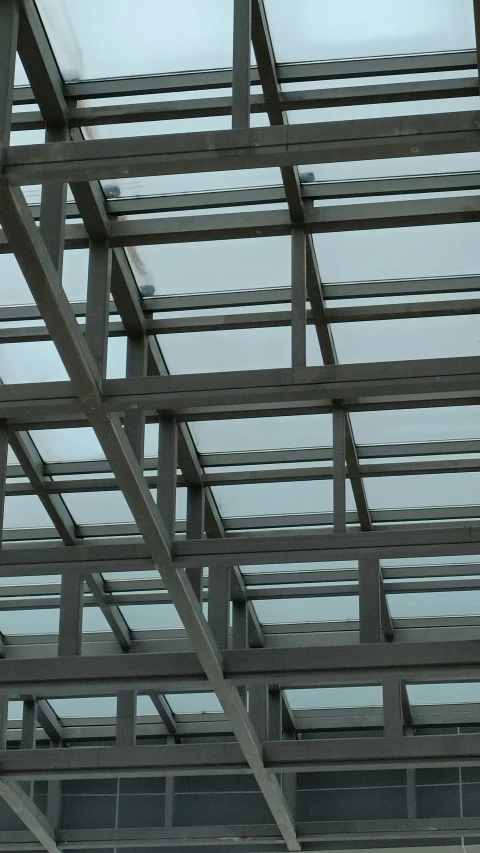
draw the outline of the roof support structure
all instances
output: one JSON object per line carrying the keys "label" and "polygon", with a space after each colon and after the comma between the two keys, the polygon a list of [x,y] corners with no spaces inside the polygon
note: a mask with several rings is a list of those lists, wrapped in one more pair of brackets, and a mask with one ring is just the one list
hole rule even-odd
{"label": "roof support structure", "polygon": [[[474,152],[480,147],[478,112],[458,110],[458,100],[478,91],[476,52],[277,65],[264,0],[234,0],[233,69],[64,84],[35,0],[5,0],[0,9],[0,253],[13,253],[36,301],[34,306],[0,306],[0,345],[55,345],[70,381],[0,386],[0,511],[38,495],[54,526],[2,528],[0,607],[4,623],[21,607],[29,614],[60,608],[58,633],[0,636],[0,711],[5,725],[0,760],[0,795],[29,831],[0,831],[0,850],[117,849],[134,846],[174,848],[183,853],[216,845],[221,853],[252,845],[261,853],[374,843],[431,840],[451,845],[479,837],[478,818],[468,818],[470,784],[479,761],[468,726],[479,728],[476,699],[434,707],[413,701],[422,684],[468,693],[478,680],[478,616],[397,617],[395,595],[475,592],[479,587],[480,505],[369,509],[364,478],[431,475],[479,475],[478,439],[355,445],[356,413],[413,409],[479,407],[480,361],[476,357],[338,365],[332,324],[478,314],[479,275],[466,275],[381,281],[323,283],[316,234],[476,222],[479,216],[477,172],[345,181],[302,181],[299,165]],[[258,290],[231,290],[229,278],[218,293],[171,294],[159,248],[153,280],[168,292],[151,296],[143,247],[271,236],[292,239],[291,282],[266,280]],[[232,332],[291,327],[291,367],[276,370],[226,371],[170,375],[168,356],[178,334]],[[227,450],[200,453],[192,436],[217,435],[223,421],[238,418],[245,433],[255,418],[274,417],[325,415],[334,422],[332,446],[254,450]],[[120,179],[273,167],[281,169],[282,185],[126,199]],[[322,793],[339,784],[339,772],[399,788],[395,820],[331,820]],[[289,110],[398,103],[451,98],[451,109],[432,114],[288,125]],[[106,458],[45,463],[29,430],[92,426]],[[232,130],[100,139],[80,128],[232,114]],[[114,776],[115,815],[104,829],[67,829],[84,779],[107,785]],[[462,817],[422,820],[424,775],[418,769],[450,768]],[[369,707],[303,709],[295,689],[332,690],[348,687],[382,689],[384,699]],[[125,523],[79,524],[68,495],[93,491],[99,501],[125,497],[133,518]],[[332,508],[273,514],[284,484],[323,481],[333,484]],[[64,249],[89,249],[90,262],[87,300],[71,305],[61,284]],[[135,827],[123,811],[129,779],[143,777],[138,785],[152,786],[152,812],[161,827]],[[231,825],[194,827],[203,785],[226,806],[238,801]],[[55,699],[72,699],[72,708],[86,696],[116,698],[118,711],[109,717],[77,717]],[[223,511],[236,489],[261,486],[276,496],[270,507]],[[174,693],[189,693],[193,706],[212,690],[221,702],[222,713],[174,714]],[[123,379],[106,379],[109,337],[127,339],[126,367]],[[129,628],[127,607],[153,604],[155,627]],[[358,595],[360,619],[327,620],[330,597],[348,609]],[[10,146],[10,130],[45,130],[45,144]],[[83,614],[99,606],[112,631],[82,632]],[[315,328],[324,366],[307,367],[308,324]],[[16,40],[31,87],[13,89]],[[368,84],[367,77],[426,73],[433,79]],[[145,430],[159,424],[158,453],[145,460]],[[303,623],[294,609],[304,599],[317,610],[318,622]],[[163,628],[164,605],[173,605],[185,628]],[[28,207],[20,187],[41,183],[41,202]],[[79,100],[126,96],[132,104],[84,106]],[[150,696],[158,715],[137,714],[138,694]],[[23,702],[23,720],[5,718],[9,698]],[[267,111],[271,127],[250,128],[251,114]],[[118,181],[119,198],[105,198],[100,180]],[[177,516],[178,486],[187,490],[186,520]],[[313,80],[318,88],[284,92],[284,84]],[[271,623],[264,603],[292,613]],[[318,87],[319,81],[348,79],[348,86]],[[260,211],[207,212],[258,204]],[[204,97],[223,87],[232,87],[232,97]],[[347,479],[357,508],[347,510]],[[12,103],[35,108],[12,116]],[[473,0],[478,43],[480,2]],[[202,97],[178,98],[172,93],[190,91]],[[8,440],[18,460],[8,465]],[[252,41],[258,67],[249,68]],[[65,202],[68,182],[75,202]]]}

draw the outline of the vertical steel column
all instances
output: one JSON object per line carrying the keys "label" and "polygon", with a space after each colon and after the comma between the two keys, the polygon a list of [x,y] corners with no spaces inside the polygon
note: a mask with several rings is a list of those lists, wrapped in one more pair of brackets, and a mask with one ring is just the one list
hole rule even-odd
{"label": "vertical steel column", "polygon": [[11,119],[14,88],[15,61],[18,37],[19,15],[19,3],[15,0],[1,0],[0,5],[0,150],[3,145],[8,145],[10,140]]}
{"label": "vertical steel column", "polygon": [[[165,828],[171,829],[173,826],[173,812],[174,802],[175,782],[175,778],[171,776],[166,776],[165,781],[165,818],[164,816]],[[175,743],[175,739],[170,735],[167,739],[167,744],[170,745]]]}
{"label": "vertical steel column", "polygon": [[404,719],[402,699],[402,693],[403,687],[401,679],[395,676],[387,676],[382,681],[383,703],[383,732],[385,737],[392,738],[404,737]]}
{"label": "vertical steel column", "polygon": [[112,263],[112,251],[107,242],[90,241],[85,333],[87,343],[96,362],[102,377],[106,376],[108,341],[109,313]]}
{"label": "vertical steel column", "polygon": [[[35,749],[36,741],[37,713],[37,705],[36,701],[32,699],[28,699],[23,702],[22,726],[21,733],[21,749],[26,749],[30,750]],[[30,797],[33,793],[33,781],[22,782],[22,787]]]}
{"label": "vertical steel column", "polygon": [[269,693],[268,686],[264,684],[254,684],[248,688],[248,706],[250,718],[258,736],[261,742],[269,741]]}
{"label": "vertical steel column", "polygon": [[32,699],[28,699],[23,702],[22,726],[21,733],[21,749],[34,749],[36,740],[37,714],[37,705],[36,701]]}
{"label": "vertical steel column", "polygon": [[76,656],[81,654],[84,580],[81,574],[65,572],[62,576],[60,598],[60,612],[58,642],[58,656]]}
{"label": "vertical steel column", "polygon": [[137,698],[135,690],[123,690],[118,692],[117,699],[116,732],[116,746],[134,746],[136,742],[136,706]]}
{"label": "vertical steel column", "polygon": [[251,0],[234,0],[233,49],[232,94],[232,129],[247,128],[250,124],[250,70],[251,36],[252,5]]}
{"label": "vertical steel column", "polygon": [[217,644],[220,649],[228,648],[230,617],[231,587],[231,567],[216,566],[209,568],[208,577],[208,620],[210,628]]}
{"label": "vertical steel column", "polygon": [[[297,774],[294,772],[284,772],[282,775],[282,788],[284,796],[293,818],[295,819],[297,807]],[[281,734],[282,739],[289,740],[295,740],[297,735],[294,722],[294,718],[286,696],[280,692],[280,698],[282,715],[281,716],[282,723]]]}
{"label": "vertical steel column", "polygon": [[5,499],[7,470],[8,448],[8,437],[7,430],[4,424],[0,424],[0,549],[3,541],[4,513]]}
{"label": "vertical steel column", "polygon": [[[58,827],[60,822],[62,795],[62,784],[61,780],[55,779],[49,779],[47,783],[47,817],[50,824],[54,828]],[[53,740],[50,745],[50,749],[62,748],[62,741],[53,742]]]}
{"label": "vertical steel column", "polygon": [[307,274],[306,255],[306,235],[303,228],[293,228],[291,236],[291,307],[292,317],[291,321],[292,329],[292,367],[306,367],[306,278]]}
{"label": "vertical steel column", "polygon": [[[244,649],[248,647],[248,610],[246,600],[242,600],[235,598],[232,604],[232,647],[235,649]],[[237,690],[245,705],[247,700],[247,688],[244,686],[239,686]]]}
{"label": "vertical steel column", "polygon": [[8,696],[4,694],[0,695],[0,750],[5,750],[7,742],[7,733],[8,711]]}
{"label": "vertical steel column", "polygon": [[269,699],[268,703],[269,719],[268,727],[269,733],[269,739],[273,741],[278,741],[282,739],[282,695],[279,687],[269,687]]}
{"label": "vertical steel column", "polygon": [[375,557],[359,558],[358,564],[359,580],[359,638],[361,643],[373,643],[380,642],[382,638],[381,617],[381,588],[379,560]]}
{"label": "vertical steel column", "polygon": [[171,414],[159,416],[158,468],[157,491],[157,505],[164,523],[169,535],[173,540],[175,531],[177,470],[178,460],[178,427],[175,416]]}
{"label": "vertical steel column", "polygon": [[346,529],[346,455],[345,451],[346,447],[346,431],[345,412],[341,409],[334,409],[333,414],[333,528],[335,533],[345,533]]}
{"label": "vertical steel column", "polygon": [[[147,370],[148,342],[146,336],[142,335],[137,337],[129,336],[127,342],[126,373],[126,378],[136,378],[146,376]],[[145,423],[145,415],[143,411],[137,410],[129,410],[125,413],[124,420],[124,429],[137,460],[143,471],[144,453]]]}
{"label": "vertical steel column", "polygon": [[[203,539],[205,528],[205,493],[202,485],[188,485],[187,496],[186,539]],[[186,572],[195,594],[201,604],[203,595],[203,568],[188,568]]]}
{"label": "vertical steel column", "polygon": [[[58,285],[60,286],[62,279],[64,243],[66,212],[67,183],[50,182],[42,185],[39,223],[41,235],[51,259],[58,273]],[[68,140],[68,127],[46,127],[45,142],[63,142]]]}

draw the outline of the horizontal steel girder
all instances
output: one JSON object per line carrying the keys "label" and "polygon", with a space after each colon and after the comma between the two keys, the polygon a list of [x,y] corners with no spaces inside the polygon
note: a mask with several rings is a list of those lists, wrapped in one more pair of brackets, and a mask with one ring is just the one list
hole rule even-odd
{"label": "horizontal steel girder", "polygon": [[[232,684],[240,685],[260,682],[284,687],[301,686],[325,686],[378,685],[387,674],[394,673],[409,683],[427,683],[478,680],[478,642],[457,640],[449,641],[384,644],[341,645],[324,647],[268,648],[222,651],[224,676]],[[47,698],[72,695],[96,695],[115,694],[119,689],[157,690],[161,692],[173,692],[208,689],[208,683],[193,651],[118,654],[98,656],[60,657],[47,658],[44,667],[39,667],[38,659],[0,659],[0,692],[8,693],[11,698],[24,694]]]}
{"label": "horizontal steel girder", "polygon": [[291,166],[304,164],[364,160],[471,152],[480,150],[480,113],[467,111],[413,116],[279,126],[253,129],[68,142],[53,142],[42,145],[18,146],[7,148],[4,154],[4,172],[11,185],[19,186],[42,183],[54,180],[66,182],[212,171]]}
{"label": "horizontal steel girder", "polygon": [[[285,564],[303,562],[356,560],[364,556],[374,556],[385,559],[472,555],[480,554],[480,526],[476,524],[433,524],[427,527],[395,528],[370,532],[350,531],[344,534],[333,534],[327,531],[319,532],[261,534],[174,542],[173,561],[176,567]],[[144,546],[127,542],[78,545],[74,549],[56,544],[31,548],[6,545],[0,553],[0,565],[3,576],[25,576],[71,572],[83,573],[109,571],[125,571],[151,569],[152,563]]]}
{"label": "horizontal steel girder", "polygon": [[[164,775],[173,776],[251,773],[238,744],[225,742],[220,744],[207,744],[137,747],[70,748],[63,750],[11,750],[0,752],[0,770],[4,779],[51,778],[87,778],[92,776],[139,775],[149,776]],[[369,769],[390,769],[410,767],[452,767],[478,764],[479,756],[475,746],[477,735],[441,735],[391,738],[359,738],[264,742],[263,753],[266,767],[273,772],[309,772]]]}
{"label": "horizontal steel girder", "polygon": [[[102,386],[102,400],[105,411],[122,413],[132,408],[152,412],[157,411],[174,412],[180,420],[296,414],[311,412],[332,412],[334,399],[342,399],[345,407],[353,411],[451,405],[480,404],[480,357],[459,358],[324,366],[290,369],[258,370],[203,374],[181,374],[130,379],[107,379]],[[56,421],[74,420],[80,422],[86,420],[71,382],[6,385],[0,387],[0,414],[3,419],[31,425],[38,419]]]}

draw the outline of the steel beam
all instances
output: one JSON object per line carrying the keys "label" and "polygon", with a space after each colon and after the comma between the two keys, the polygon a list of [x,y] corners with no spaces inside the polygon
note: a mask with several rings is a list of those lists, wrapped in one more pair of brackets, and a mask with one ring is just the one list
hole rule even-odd
{"label": "steel beam", "polygon": [[3,153],[2,148],[9,145],[12,118],[12,108],[14,93],[14,84],[15,62],[19,24],[19,5],[17,0],[9,0],[1,4],[0,13],[0,157]]}
{"label": "steel beam", "polygon": [[395,158],[415,155],[446,154],[478,151],[480,147],[478,128],[478,113],[465,111],[404,117],[354,120],[347,122],[301,124],[288,126],[189,134],[167,135],[61,143],[48,143],[43,146],[17,146],[7,149],[5,157],[5,174],[9,184],[18,186],[58,180],[62,182],[83,181],[123,177],[137,177],[159,174],[182,174],[194,172],[296,165],[315,162],[335,162],[371,159],[377,157]]}
{"label": "steel beam", "polygon": [[[158,746],[152,745],[147,749],[135,746],[107,747],[98,749],[70,748],[66,750],[8,750],[0,753],[0,761],[4,785],[12,785],[11,780],[31,778],[85,778],[99,776],[153,776],[157,775],[182,776],[222,774],[243,774],[251,772],[239,746],[235,742],[223,744]],[[265,762],[270,772],[335,772],[341,766],[343,770],[394,769],[408,767],[452,767],[476,765],[479,759],[472,748],[472,735],[451,735],[375,738],[374,745],[371,737],[359,738],[276,741],[264,741]]]}
{"label": "steel beam", "polygon": [[245,128],[250,127],[250,66],[251,34],[252,0],[234,0],[233,43],[232,95],[232,129]]}
{"label": "steel beam", "polygon": [[[385,643],[380,642],[345,645],[254,648],[239,648],[223,651],[225,678],[233,687],[260,682],[287,688],[294,687],[368,685],[379,684],[384,676],[395,673],[408,683],[448,683],[476,681],[477,652],[476,640],[462,640]],[[48,667],[39,668],[37,658],[0,659],[1,691],[15,698],[26,694],[33,697],[55,697],[115,694],[120,690],[179,692],[205,690],[209,684],[193,650],[172,652],[146,652],[81,656],[65,658],[49,658]]]}
{"label": "steel beam", "polygon": [[[380,77],[387,75],[476,70],[476,55],[474,49],[448,52],[381,57],[357,58],[314,62],[282,63],[277,65],[278,80],[283,83],[352,78]],[[112,78],[71,82],[64,84],[65,97],[73,101],[101,98],[106,98],[185,91],[205,90],[230,87],[232,83],[232,69],[144,76]],[[35,96],[29,86],[15,88],[15,105],[26,105],[35,103]],[[257,85],[260,81],[257,69],[252,69],[252,83]]]}
{"label": "steel beam", "polygon": [[[60,850],[55,839],[53,830],[49,824],[45,816],[18,784],[3,778],[0,781],[0,796],[18,817],[37,840],[48,853],[60,853]],[[35,754],[35,749],[31,751]]]}

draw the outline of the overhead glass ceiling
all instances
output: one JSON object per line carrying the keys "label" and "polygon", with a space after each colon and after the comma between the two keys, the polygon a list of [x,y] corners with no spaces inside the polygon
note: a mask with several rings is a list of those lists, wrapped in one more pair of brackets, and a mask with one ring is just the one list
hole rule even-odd
{"label": "overhead glass ceiling", "polygon": [[[308,277],[306,366],[375,364],[480,356],[479,307],[452,308],[453,302],[479,299],[480,285],[478,202],[480,157],[477,151],[393,158],[386,157],[299,166],[299,189],[309,215],[345,205],[354,206],[351,224],[312,233],[326,318],[315,318],[311,268]],[[156,361],[165,373],[186,375],[288,369],[291,365],[291,245],[287,198],[279,166],[257,167],[103,180],[102,184],[110,222],[138,228],[123,254]],[[222,72],[232,67],[233,0],[101,0],[36,0],[71,106],[80,113],[73,123],[86,141],[226,131],[231,128],[231,87]],[[462,0],[339,0],[334,4],[312,0],[264,0],[287,116],[290,125],[478,110],[478,96],[469,83],[474,67],[402,74],[346,72],[342,62],[327,70],[328,62],[475,50],[472,2]],[[305,414],[182,420],[182,436],[204,471],[204,488],[228,538],[281,530],[301,535],[304,530],[330,532],[333,522],[332,417],[317,401]],[[362,481],[373,530],[392,530],[399,524],[451,524],[480,519],[480,416],[478,405],[454,405],[442,407],[353,410],[348,417],[355,446],[350,456],[346,495],[347,530],[360,530],[358,479]],[[60,538],[46,494],[61,503],[80,543],[139,542],[135,520],[91,427],[34,423],[29,432],[41,471],[41,488],[31,475],[28,457],[9,458],[4,526],[6,543]],[[265,645],[294,645],[296,634],[305,634],[307,644],[349,644],[359,639],[358,566],[355,559],[346,565],[299,563],[240,568],[250,608],[260,627]],[[450,628],[453,636],[476,637],[480,618],[480,590],[462,586],[480,578],[452,563],[438,581],[434,567],[404,558],[403,578],[385,579],[388,606],[399,640]],[[0,379],[6,385],[63,382],[69,378],[23,275],[2,234],[0,261]],[[107,594],[143,647],[162,641],[167,649],[189,648],[183,624],[159,579],[131,568],[104,575]],[[20,648],[38,634],[45,638],[58,632],[60,581],[54,576],[19,579],[0,579],[0,632]],[[62,287],[83,328],[85,322],[88,276],[88,236],[69,188]],[[366,688],[294,689],[285,692],[294,711],[376,707],[382,703],[379,686]],[[408,685],[412,706],[479,702],[477,685],[439,685]],[[111,301],[107,379],[126,377],[128,314]],[[22,95],[29,79],[18,61],[12,145],[42,144],[44,126],[26,130]],[[164,696],[173,715],[218,714],[222,709],[213,693],[183,693]],[[80,698],[70,710],[67,699],[50,700],[59,717],[115,716],[114,698]],[[92,649],[113,636],[108,622],[86,587],[83,632]],[[158,435],[153,407],[147,414],[144,467],[154,500]],[[419,205],[448,198],[463,202],[457,218],[434,224]],[[179,464],[175,529],[180,541],[186,535],[188,473]],[[333,88],[351,90],[351,104],[319,107],[310,96]],[[260,85],[252,86],[252,128],[270,124]],[[416,99],[380,97],[372,90],[404,82],[417,86]],[[394,317],[389,311],[402,300],[413,311],[421,302],[439,303],[442,317],[426,307],[423,316]],[[427,84],[458,79],[466,86],[454,96],[430,97]],[[193,217],[211,218],[212,235],[188,236]],[[25,186],[25,197],[38,220],[41,188]],[[358,228],[367,203],[378,217],[375,227]],[[166,220],[157,243],[141,226]],[[428,590],[411,591],[421,571]],[[396,178],[397,182],[381,189],[372,179]],[[204,115],[193,115],[192,101],[204,102]],[[397,215],[385,210],[392,200],[404,206]],[[352,573],[345,581],[327,574],[341,569]],[[251,577],[261,571],[272,576],[255,584]],[[428,176],[429,185],[413,184],[417,176]],[[259,215],[257,231],[252,237],[251,217]],[[375,319],[364,319],[367,308],[378,310]],[[350,315],[334,316],[338,308],[351,309]],[[306,107],[288,101],[303,96]]]}

